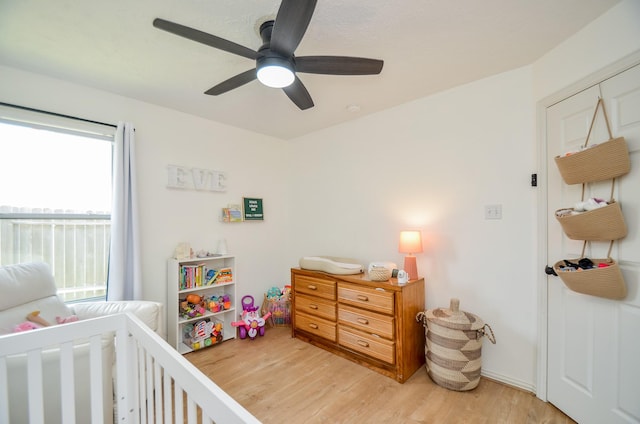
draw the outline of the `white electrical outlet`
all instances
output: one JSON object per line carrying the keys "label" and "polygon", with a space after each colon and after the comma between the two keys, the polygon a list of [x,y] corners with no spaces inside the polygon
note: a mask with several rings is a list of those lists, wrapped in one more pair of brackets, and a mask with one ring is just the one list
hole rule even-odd
{"label": "white electrical outlet", "polygon": [[500,204],[497,204],[493,205],[485,205],[485,219],[502,219],[502,205]]}

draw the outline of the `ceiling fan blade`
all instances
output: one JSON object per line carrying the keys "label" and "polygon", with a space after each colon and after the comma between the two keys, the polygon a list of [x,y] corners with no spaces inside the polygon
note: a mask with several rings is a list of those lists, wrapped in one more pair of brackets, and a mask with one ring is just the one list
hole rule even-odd
{"label": "ceiling fan blade", "polygon": [[304,56],[295,58],[295,67],[297,72],[319,74],[342,75],[367,75],[378,74],[381,72],[384,62],[380,60],[354,57],[336,56]]}
{"label": "ceiling fan blade", "polygon": [[296,75],[294,82],[290,85],[282,89],[290,99],[302,110],[310,108],[314,106],[313,100],[312,100],[310,95],[306,88]]}
{"label": "ceiling fan blade", "polygon": [[306,31],[316,6],[317,0],[282,0],[282,1],[275,20],[271,37],[270,48],[273,51],[287,57],[292,55],[302,39]]}
{"label": "ceiling fan blade", "polygon": [[160,29],[191,40],[234,54],[245,57],[254,60],[259,56],[257,52],[246,47],[227,40],[201,31],[159,18],[153,20],[153,26]]}
{"label": "ceiling fan blade", "polygon": [[227,92],[231,90],[239,87],[252,81],[256,78],[256,69],[251,69],[228,79],[206,91],[205,94],[212,95],[219,95]]}

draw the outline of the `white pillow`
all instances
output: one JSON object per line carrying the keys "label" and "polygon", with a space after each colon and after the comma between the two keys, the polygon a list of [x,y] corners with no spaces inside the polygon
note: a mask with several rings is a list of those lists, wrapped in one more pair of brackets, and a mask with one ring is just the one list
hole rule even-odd
{"label": "white pillow", "polygon": [[345,275],[363,273],[363,266],[354,259],[325,256],[311,256],[309,257],[302,257],[299,261],[300,268],[310,270],[316,270],[332,274]]}

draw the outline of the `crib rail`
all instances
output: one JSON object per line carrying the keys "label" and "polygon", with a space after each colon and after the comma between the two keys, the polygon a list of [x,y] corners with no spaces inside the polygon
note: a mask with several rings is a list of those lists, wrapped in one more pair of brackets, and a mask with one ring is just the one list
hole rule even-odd
{"label": "crib rail", "polygon": [[[0,424],[10,423],[11,409],[18,406],[9,402],[12,383],[9,378],[11,367],[17,356],[23,358],[27,365],[27,404],[29,423],[59,422],[66,423],[80,422],[76,415],[77,407],[74,396],[74,362],[78,360],[78,349],[84,349],[89,358],[90,404],[91,423],[109,422],[105,417],[114,417],[113,421],[119,423],[247,423],[260,422],[132,314],[119,314],[0,337]],[[44,387],[43,370],[44,357],[50,356],[54,351],[59,369],[59,387]],[[45,406],[54,397],[60,417],[49,416]],[[112,372],[111,351],[115,350],[115,371]],[[115,398],[115,409],[104,400]],[[112,388],[113,393],[105,393],[105,387]],[[116,383],[111,386],[112,375]]]}

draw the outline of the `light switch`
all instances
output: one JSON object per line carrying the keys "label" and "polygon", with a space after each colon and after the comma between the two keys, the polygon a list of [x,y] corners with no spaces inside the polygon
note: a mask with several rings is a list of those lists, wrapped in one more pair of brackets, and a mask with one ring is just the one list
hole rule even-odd
{"label": "light switch", "polygon": [[485,205],[485,219],[502,219],[502,205],[500,204],[497,204],[493,205]]}

